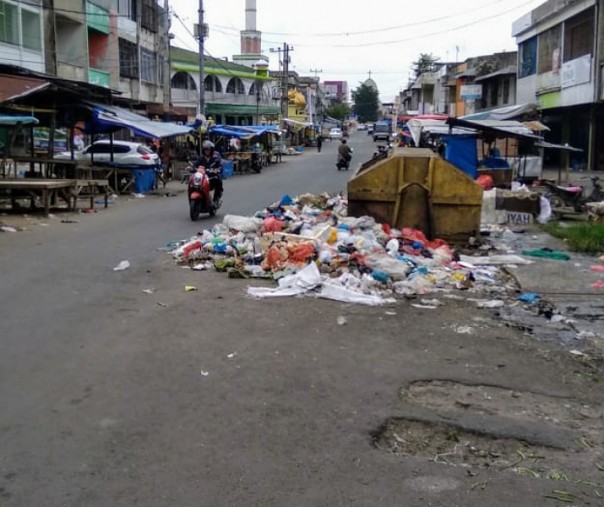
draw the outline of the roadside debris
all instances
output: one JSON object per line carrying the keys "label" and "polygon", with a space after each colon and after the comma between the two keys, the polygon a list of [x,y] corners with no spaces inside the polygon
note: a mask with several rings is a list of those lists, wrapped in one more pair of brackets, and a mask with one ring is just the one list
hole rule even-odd
{"label": "roadside debris", "polygon": [[129,268],[131,266],[130,265],[129,261],[125,260],[123,261],[121,261],[117,266],[113,268],[113,271],[123,271]]}
{"label": "roadside debris", "polygon": [[[433,293],[461,291],[497,299],[516,288],[513,278],[502,269],[499,265],[528,264],[534,262],[518,255],[486,256],[461,255],[442,239],[428,240],[421,231],[409,228],[397,229],[377,222],[371,216],[347,217],[347,200],[341,196],[305,194],[295,198],[288,196],[251,216],[226,215],[221,223],[200,232],[190,239],[166,245],[175,261],[193,270],[205,270],[212,266],[217,272],[225,272],[231,278],[267,279],[277,281],[277,286],[248,286],[247,295],[259,299],[277,297],[304,296],[318,297],[348,303],[374,306],[394,303],[399,298]],[[433,309],[443,304],[440,300],[426,299],[416,306]]]}

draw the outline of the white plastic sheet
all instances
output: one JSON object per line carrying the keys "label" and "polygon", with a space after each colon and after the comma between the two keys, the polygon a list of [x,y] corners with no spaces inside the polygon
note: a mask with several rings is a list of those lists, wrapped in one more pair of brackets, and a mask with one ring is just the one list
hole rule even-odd
{"label": "white plastic sheet", "polygon": [[276,297],[285,297],[299,295],[306,293],[314,289],[321,284],[321,275],[315,263],[313,261],[304,268],[294,274],[286,276],[280,279],[276,288],[256,287],[248,287],[247,291],[248,295],[259,298]]}

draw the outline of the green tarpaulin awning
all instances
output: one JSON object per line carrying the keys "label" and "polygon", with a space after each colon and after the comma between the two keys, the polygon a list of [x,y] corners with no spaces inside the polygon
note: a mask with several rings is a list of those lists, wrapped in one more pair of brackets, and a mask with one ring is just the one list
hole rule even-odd
{"label": "green tarpaulin awning", "polygon": [[280,108],[277,106],[268,106],[260,104],[259,106],[247,104],[236,104],[214,103],[206,103],[205,107],[206,115],[214,115],[218,114],[229,115],[244,115],[267,114],[274,114],[276,115],[280,113]]}

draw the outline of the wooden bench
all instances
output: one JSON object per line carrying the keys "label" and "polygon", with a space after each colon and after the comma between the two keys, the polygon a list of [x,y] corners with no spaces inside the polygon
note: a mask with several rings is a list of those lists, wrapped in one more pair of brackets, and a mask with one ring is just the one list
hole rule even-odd
{"label": "wooden bench", "polygon": [[30,205],[33,209],[37,196],[42,198],[45,216],[48,216],[51,204],[55,202],[59,196],[67,203],[70,210],[75,209],[75,200],[76,180],[56,179],[38,179],[16,178],[14,179],[0,179],[0,191],[7,191],[11,199],[11,208],[15,207],[18,194],[24,194],[30,196]]}
{"label": "wooden bench", "polygon": [[105,179],[88,179],[84,180],[77,180],[74,191],[74,209],[77,209],[77,199],[84,190],[86,195],[90,197],[90,209],[94,209],[95,198],[98,196],[103,196],[105,202],[104,207],[108,208],[108,196],[110,188],[108,181]]}

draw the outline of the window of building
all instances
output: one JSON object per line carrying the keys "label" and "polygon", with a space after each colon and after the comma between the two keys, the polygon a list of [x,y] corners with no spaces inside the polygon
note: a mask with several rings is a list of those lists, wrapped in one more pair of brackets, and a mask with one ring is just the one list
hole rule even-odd
{"label": "window of building", "polygon": [[196,90],[197,88],[194,80],[188,73],[184,72],[178,72],[171,78],[171,87],[175,89],[186,90]]}
{"label": "window of building", "polygon": [[40,17],[39,13],[23,9],[21,11],[22,39],[22,43],[25,48],[41,51],[42,47]]}
{"label": "window of building", "polygon": [[141,80],[145,82],[152,83],[157,83],[157,58],[156,54],[148,50],[141,48],[140,57],[140,70]]}
{"label": "window of building", "polygon": [[137,12],[136,10],[137,0],[118,0],[118,15],[127,17],[132,20],[137,20]]}
{"label": "window of building", "polygon": [[120,73],[120,77],[131,78],[138,78],[139,76],[138,53],[136,44],[121,38],[119,40],[119,53]]}
{"label": "window of building", "polygon": [[519,50],[519,62],[518,77],[523,78],[535,74],[537,67],[537,37],[533,37],[520,45]]}
{"label": "window of building", "polygon": [[142,0],[141,8],[141,26],[146,29],[153,32],[157,32],[158,28],[158,18],[157,14],[158,8],[157,3],[153,0]]}
{"label": "window of building", "polygon": [[0,41],[12,44],[19,44],[18,21],[17,6],[0,0]]}
{"label": "window of building", "polygon": [[594,13],[593,9],[589,9],[565,22],[564,31],[564,62],[576,59],[582,56],[592,54],[594,43]]}
{"label": "window of building", "polygon": [[245,95],[245,88],[243,83],[241,79],[239,78],[233,78],[227,83],[226,93],[234,94]]}
{"label": "window of building", "polygon": [[212,75],[208,75],[204,81],[204,85],[205,91],[215,92],[218,93],[222,93],[222,85],[220,81],[217,77]]}
{"label": "window of building", "polygon": [[562,33],[561,24],[538,35],[538,73],[541,74],[547,72],[559,70],[560,60],[560,53],[562,41]]}

